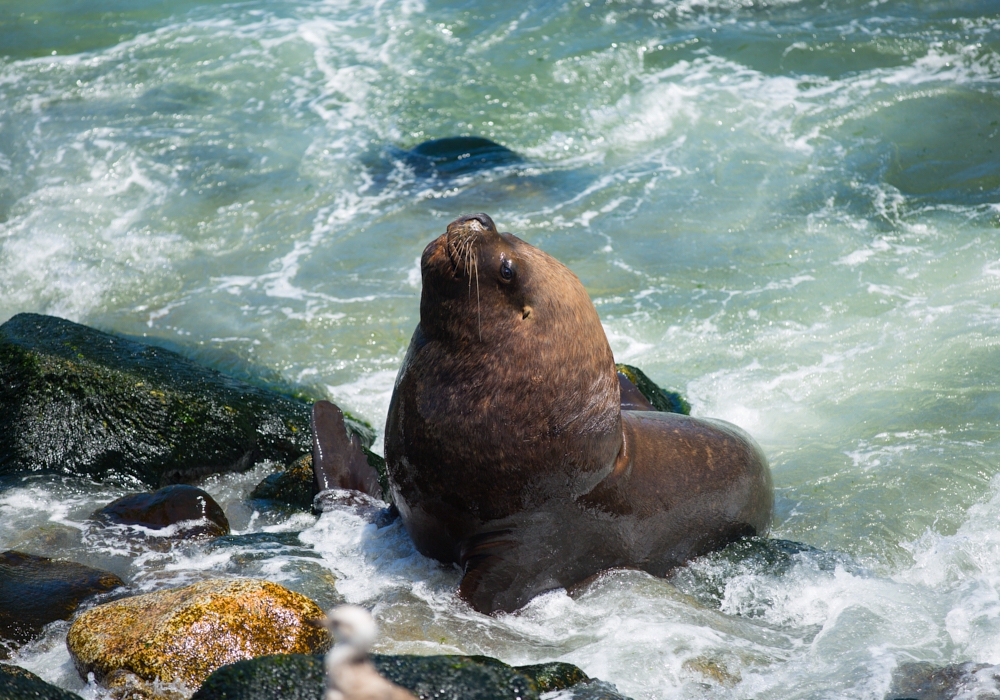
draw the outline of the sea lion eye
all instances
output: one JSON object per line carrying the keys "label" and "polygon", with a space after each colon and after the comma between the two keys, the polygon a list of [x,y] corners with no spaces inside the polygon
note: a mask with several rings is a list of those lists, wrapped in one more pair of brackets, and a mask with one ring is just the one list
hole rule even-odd
{"label": "sea lion eye", "polygon": [[513,279],[514,275],[514,270],[512,265],[510,261],[506,259],[501,261],[500,271],[500,275],[505,281],[509,281]]}

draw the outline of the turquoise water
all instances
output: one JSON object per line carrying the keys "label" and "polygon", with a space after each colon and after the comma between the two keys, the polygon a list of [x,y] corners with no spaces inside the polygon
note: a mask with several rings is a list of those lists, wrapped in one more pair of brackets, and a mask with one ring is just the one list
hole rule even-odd
{"label": "turquoise water", "polygon": [[[488,653],[516,663],[562,658],[637,698],[882,698],[896,664],[914,660],[1000,664],[1000,69],[1000,10],[995,2],[832,2],[688,0],[681,2],[260,2],[7,0],[0,16],[0,322],[21,311],[49,313],[161,344],[230,373],[332,399],[382,429],[393,380],[418,314],[418,254],[457,215],[479,211],[565,262],[582,278],[599,310],[615,355],[689,397],[695,414],[725,418],[752,432],[771,460],[777,494],[774,535],[840,553],[836,566],[803,554],[787,572],[731,571],[710,558],[668,582],[620,572],[580,592],[547,594],[517,615],[486,618],[470,612],[453,595],[457,574],[417,555],[398,526],[377,532],[349,512],[284,520],[249,512],[239,499],[261,474],[209,481],[238,529],[302,531],[347,599],[376,608],[387,651]],[[233,571],[232,566],[197,548],[151,555],[91,537],[85,515],[119,493],[89,484],[35,483],[0,493],[0,543],[52,554],[55,546],[22,531],[55,523],[70,534],[59,554],[114,567],[140,590]],[[458,135],[486,136],[522,154],[522,164],[451,179],[419,176],[398,155],[425,140]],[[57,626],[18,659],[43,676],[95,698],[102,692],[75,677]],[[313,592],[288,557],[262,574]],[[722,580],[722,594],[706,596],[705,576]]]}

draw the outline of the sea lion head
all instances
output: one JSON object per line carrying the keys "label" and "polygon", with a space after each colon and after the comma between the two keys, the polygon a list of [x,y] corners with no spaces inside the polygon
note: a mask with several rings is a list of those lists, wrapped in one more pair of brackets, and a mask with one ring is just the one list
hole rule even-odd
{"label": "sea lion head", "polygon": [[531,346],[546,345],[559,341],[580,346],[581,336],[591,341],[588,354],[611,357],[598,316],[582,283],[568,268],[550,256],[510,233],[500,233],[489,215],[480,213],[461,217],[448,225],[446,233],[430,243],[424,251],[421,262],[423,285],[421,304],[421,327],[427,336],[438,341],[485,345],[496,348],[517,344]]}
{"label": "sea lion head", "polygon": [[[489,216],[481,213],[458,218],[424,250],[421,262],[423,284],[420,308],[420,327],[423,338],[439,346],[438,362],[459,369],[466,390],[482,399],[483,421],[490,415],[504,416],[510,436],[523,441],[563,435],[620,431],[620,394],[613,356],[597,313],[583,284],[564,264],[510,233],[500,233]],[[465,408],[466,415],[478,409]]]}

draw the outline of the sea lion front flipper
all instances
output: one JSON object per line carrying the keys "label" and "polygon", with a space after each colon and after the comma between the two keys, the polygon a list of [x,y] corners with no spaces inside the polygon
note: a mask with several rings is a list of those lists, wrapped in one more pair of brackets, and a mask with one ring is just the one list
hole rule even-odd
{"label": "sea lion front flipper", "polygon": [[313,470],[319,492],[331,489],[353,489],[380,499],[383,496],[376,469],[370,465],[357,435],[349,434],[345,425],[342,411],[333,403],[323,400],[315,403],[312,410],[311,424],[313,439]]}
{"label": "sea lion front flipper", "polygon": [[558,582],[540,586],[526,572],[525,562],[519,560],[525,556],[525,549],[516,542],[512,529],[477,534],[464,543],[461,549],[460,562],[463,566],[465,573],[459,586],[458,595],[476,610],[483,613],[512,612],[523,606],[533,597],[543,591],[558,587]]}

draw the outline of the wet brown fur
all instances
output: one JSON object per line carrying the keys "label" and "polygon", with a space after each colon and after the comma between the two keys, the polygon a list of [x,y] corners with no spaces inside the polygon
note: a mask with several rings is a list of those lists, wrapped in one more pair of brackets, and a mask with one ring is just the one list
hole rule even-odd
{"label": "wet brown fur", "polygon": [[[385,452],[392,496],[419,551],[443,561],[460,563],[466,571],[459,593],[480,612],[512,611],[547,589],[571,585],[610,567],[637,567],[659,576],[682,562],[747,534],[765,534],[770,524],[774,496],[766,460],[750,437],[729,423],[647,411],[623,411],[614,360],[595,309],[578,277],[558,261],[510,234],[499,234],[490,218],[483,214],[457,219],[422,254],[421,318],[396,381],[386,427]],[[504,259],[513,267],[513,279],[505,281],[500,271]]]}

